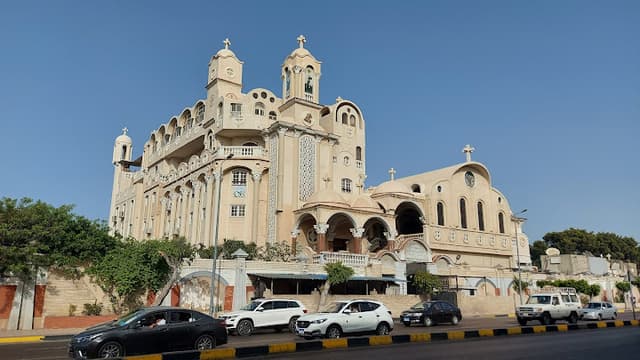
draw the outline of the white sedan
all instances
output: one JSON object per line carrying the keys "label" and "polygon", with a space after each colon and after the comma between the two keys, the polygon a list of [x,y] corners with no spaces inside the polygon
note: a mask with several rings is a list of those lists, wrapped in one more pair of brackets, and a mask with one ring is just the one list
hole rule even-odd
{"label": "white sedan", "polygon": [[616,319],[617,315],[617,310],[615,306],[608,302],[590,302],[584,307],[580,311],[580,318],[586,320],[595,320],[612,319]]}

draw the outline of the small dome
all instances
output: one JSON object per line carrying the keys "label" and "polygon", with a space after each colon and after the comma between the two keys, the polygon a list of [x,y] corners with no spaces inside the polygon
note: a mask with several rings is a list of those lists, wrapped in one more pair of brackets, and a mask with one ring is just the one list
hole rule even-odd
{"label": "small dome", "polygon": [[374,189],[373,194],[399,193],[403,193],[410,194],[412,193],[411,189],[405,184],[394,180],[390,180],[381,184]]}
{"label": "small dome", "polygon": [[355,209],[365,209],[372,210],[370,209],[376,210],[380,209],[380,208],[376,202],[367,195],[366,194],[362,194],[355,199],[352,204],[351,207]]}
{"label": "small dome", "polygon": [[116,141],[117,143],[121,143],[132,144],[132,139],[127,135],[128,129],[125,127],[123,130],[123,134],[119,135],[116,139]]}
{"label": "small dome", "polygon": [[310,52],[305,48],[296,48],[290,55],[290,57],[299,57],[312,56]]}
{"label": "small dome", "polygon": [[223,57],[223,58],[230,57],[236,57],[235,53],[229,49],[225,48],[218,51],[215,56],[216,58]]}
{"label": "small dome", "polygon": [[320,203],[321,204],[328,204],[340,206],[349,206],[345,200],[341,195],[330,189],[325,189],[314,193],[307,201],[304,205],[316,204]]}

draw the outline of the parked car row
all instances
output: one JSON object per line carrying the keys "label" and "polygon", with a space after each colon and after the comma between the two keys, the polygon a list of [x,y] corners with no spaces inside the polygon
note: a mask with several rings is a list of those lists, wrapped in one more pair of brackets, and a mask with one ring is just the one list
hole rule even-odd
{"label": "parked car row", "polygon": [[[271,328],[280,331],[287,329],[297,336],[307,339],[319,337],[338,338],[348,334],[373,333],[380,335],[387,335],[394,329],[394,323],[391,311],[381,302],[368,299],[356,299],[330,302],[316,313],[309,314],[307,308],[299,300],[285,299],[255,299],[237,311],[225,313],[218,319],[194,310],[171,307],[152,307],[140,309],[115,320],[89,328],[73,337],[70,342],[68,352],[70,357],[76,359],[109,358],[119,358],[125,356],[195,349],[200,350],[211,349],[227,343],[229,334],[241,336],[249,336],[257,329]],[[428,326],[444,322],[458,323],[462,318],[460,311],[455,305],[442,301],[427,301],[418,303],[401,314],[401,321],[407,326],[414,324],[422,324]]]}

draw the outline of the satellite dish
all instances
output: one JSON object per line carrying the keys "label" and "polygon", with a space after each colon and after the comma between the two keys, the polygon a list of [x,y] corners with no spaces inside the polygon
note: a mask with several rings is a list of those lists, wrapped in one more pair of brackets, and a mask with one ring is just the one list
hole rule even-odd
{"label": "satellite dish", "polygon": [[560,253],[559,249],[551,247],[547,249],[546,248],[545,254],[549,256],[556,256],[560,255]]}

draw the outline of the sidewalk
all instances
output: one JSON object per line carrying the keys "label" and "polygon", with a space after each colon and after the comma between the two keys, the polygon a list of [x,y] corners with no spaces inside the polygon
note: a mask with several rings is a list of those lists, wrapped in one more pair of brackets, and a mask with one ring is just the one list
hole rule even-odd
{"label": "sidewalk", "polygon": [[[22,338],[28,339],[26,338],[41,337],[51,338],[53,339],[58,337],[61,338],[68,338],[84,330],[84,328],[64,328],[60,329],[44,329],[22,330],[0,330],[0,343],[5,342],[10,338],[18,340]],[[4,339],[6,341],[1,341]]]}

